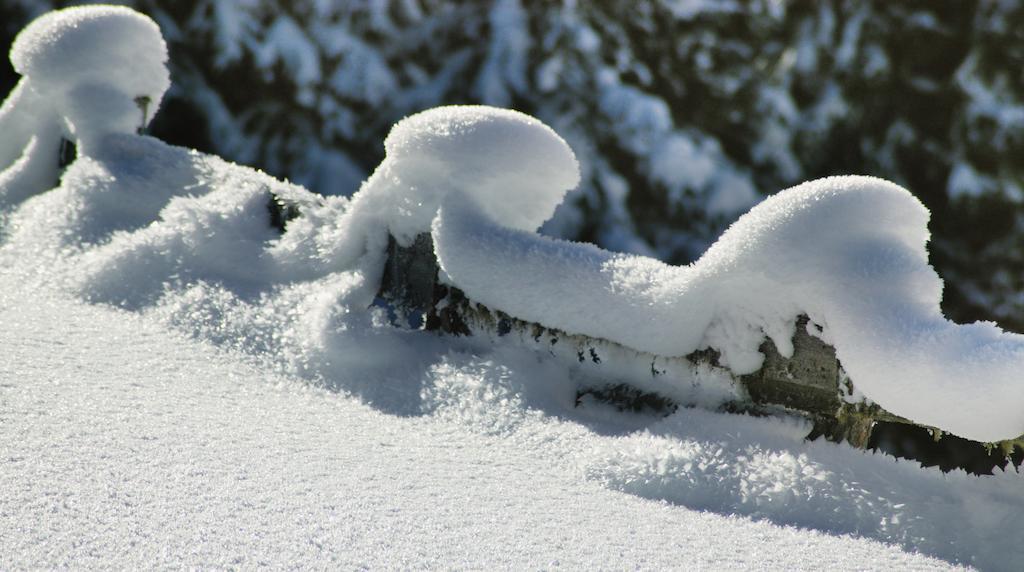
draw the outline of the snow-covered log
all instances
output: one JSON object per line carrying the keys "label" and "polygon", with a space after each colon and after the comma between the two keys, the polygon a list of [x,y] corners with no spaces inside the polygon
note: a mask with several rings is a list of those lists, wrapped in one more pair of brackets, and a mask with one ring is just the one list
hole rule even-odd
{"label": "snow-covered log", "polygon": [[420,323],[425,330],[460,336],[474,336],[498,344],[511,343],[571,362],[579,373],[579,397],[590,395],[624,409],[671,413],[680,405],[762,413],[783,410],[810,418],[815,424],[814,433],[859,447],[866,447],[875,421],[913,422],[892,414],[856,394],[832,347],[808,332],[810,324],[806,316],[801,316],[792,341],[793,353],[784,358],[769,339],[759,347],[765,358],[764,365],[753,373],[738,375],[721,364],[719,351],[712,349],[698,350],[680,358],[636,350],[609,340],[567,332],[558,328],[525,321],[471,300],[460,288],[439,281],[439,269],[430,235],[422,234],[407,248],[392,239],[379,294],[397,313],[396,324]]}
{"label": "snow-covered log", "polygon": [[[432,306],[421,306],[429,286],[390,275],[385,284],[421,293],[413,304],[453,332],[493,330],[500,337],[512,329],[561,332],[555,339],[573,338],[573,352],[583,361],[617,362],[601,357],[601,348],[615,347],[656,365],[658,359],[696,362],[699,355],[734,381],[739,402],[778,405],[833,419],[832,433],[864,446],[874,419],[906,420],[986,443],[1012,439],[1024,433],[1024,386],[1018,373],[1024,361],[1024,336],[1005,332],[989,322],[957,326],[944,318],[939,307],[943,282],[927,262],[928,212],[912,194],[888,181],[867,177],[838,177],[814,181],[779,193],[743,216],[696,264],[676,268],[648,258],[610,253],[591,246],[546,238],[532,232],[544,218],[520,215],[523,194],[539,211],[550,212],[574,182],[575,160],[559,137],[545,127],[505,111],[476,108],[442,108],[399,122],[387,139],[388,157],[370,181],[385,186],[398,215],[405,205],[425,206],[402,216],[413,223],[400,227],[392,254],[424,267],[435,254],[439,272]],[[431,215],[430,240],[410,238],[424,229],[427,212]],[[516,130],[531,134],[505,138],[498,134]],[[419,189],[427,189],[429,201],[417,201]],[[429,278],[421,269],[409,276]]]}
{"label": "snow-covered log", "polygon": [[[352,273],[343,286],[344,304],[323,293],[321,342],[330,337],[326,326],[340,309],[370,306],[383,274],[383,294],[400,308],[424,312],[428,329],[515,337],[538,350],[578,362],[578,377],[584,389],[627,383],[640,392],[663,395],[674,403],[709,407],[782,405],[829,421],[824,431],[863,446],[875,418],[905,419],[985,443],[1013,439],[1024,432],[1023,336],[1004,332],[991,323],[953,325],[940,312],[942,281],[928,264],[928,212],[909,192],[892,183],[869,177],[839,177],[810,182],[778,193],[742,216],[698,262],[684,268],[535,234],[580,177],[573,151],[554,131],[534,118],[509,110],[458,106],[433,109],[398,122],[385,142],[386,158],[351,201],[318,202],[296,191],[308,209],[292,209],[286,188],[247,174],[206,197],[172,200],[138,236],[120,235],[86,256],[75,280],[92,299],[152,301],[170,279],[227,282],[252,295],[286,284]],[[195,181],[184,185],[167,185],[153,197],[211,189],[208,160],[184,156],[133,133],[148,120],[146,101],[156,107],[167,85],[166,48],[154,23],[128,9],[93,7],[50,13],[21,33],[11,57],[24,79],[4,106],[0,124],[16,135],[4,152],[2,199],[36,193],[21,165],[57,154],[39,149],[62,136],[76,138],[83,156],[68,172],[70,183],[100,194],[104,185],[128,189],[118,158],[130,148],[146,149],[156,180]],[[174,169],[155,157],[179,157]],[[146,279],[126,283],[126,272]],[[103,186],[92,181],[102,171]]]}

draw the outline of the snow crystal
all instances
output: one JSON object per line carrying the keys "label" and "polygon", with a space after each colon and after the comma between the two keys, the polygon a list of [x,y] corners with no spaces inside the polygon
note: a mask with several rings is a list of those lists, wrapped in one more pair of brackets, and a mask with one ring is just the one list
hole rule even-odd
{"label": "snow crystal", "polygon": [[473,355],[450,352],[426,372],[422,392],[424,411],[440,418],[475,427],[482,432],[497,435],[511,435],[530,418],[538,419],[542,411],[552,413],[568,413],[573,409],[578,389],[569,374],[567,367],[554,361],[538,361],[532,352],[517,348],[498,348],[485,360]]}

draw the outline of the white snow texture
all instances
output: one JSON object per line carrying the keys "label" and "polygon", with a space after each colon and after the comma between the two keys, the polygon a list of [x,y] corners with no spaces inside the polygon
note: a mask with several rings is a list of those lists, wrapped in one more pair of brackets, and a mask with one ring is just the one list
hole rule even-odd
{"label": "white snow texture", "polygon": [[28,25],[15,39],[10,55],[12,66],[22,77],[14,91],[0,108],[0,171],[0,204],[18,202],[30,195],[55,186],[58,176],[58,149],[62,137],[77,142],[80,152],[85,152],[107,133],[132,133],[146,126],[158,109],[162,98],[170,83],[167,61],[167,47],[157,25],[151,19],[128,8],[117,6],[88,6],[70,8],[45,14]]}
{"label": "white snow texture", "polygon": [[[958,564],[1012,570],[1023,558],[1024,501],[1019,473],[981,478],[929,469],[829,443],[804,441],[808,426],[795,419],[758,419],[683,408],[665,419],[622,413],[586,400],[576,407],[580,369],[541,352],[393,327],[386,308],[375,305],[389,232],[404,244],[430,231],[444,275],[475,300],[527,320],[671,357],[712,345],[737,373],[756,370],[765,334],[786,354],[800,312],[820,326],[859,390],[894,413],[982,441],[1024,434],[1021,382],[1012,374],[1024,367],[1024,338],[988,324],[952,325],[939,311],[942,282],[927,262],[927,211],[910,193],[891,183],[866,177],[827,178],[780,192],[734,224],[697,264],[681,268],[534,234],[579,178],[569,145],[541,122],[515,112],[482,107],[442,107],[402,120],[384,142],[388,156],[353,198],[321,197],[248,168],[135,134],[118,106],[111,128],[84,134],[62,84],[35,91],[35,77],[48,77],[47,49],[74,45],[83,62],[110,46],[88,40],[109,33],[146,53],[137,85],[112,70],[96,72],[110,83],[97,87],[69,73],[69,85],[159,98],[166,85],[163,44],[152,22],[122,8],[79,8],[44,16],[19,37],[17,64],[26,77],[2,107],[0,159],[0,339],[16,356],[1,365],[0,439],[8,462],[0,509],[0,567],[97,565],[145,566],[325,565],[408,567],[554,566],[557,554],[576,567],[663,567],[672,565],[883,568],[942,564],[874,543],[880,541]],[[88,142],[51,190],[27,175],[64,127],[46,109],[71,122]],[[419,516],[452,534],[438,562],[415,548]],[[267,206],[276,197],[300,209],[282,233],[271,227]],[[647,551],[608,553],[628,522]],[[450,457],[462,467],[479,462],[481,480],[456,478],[442,490]],[[576,535],[549,546],[550,530],[536,525],[540,513]],[[88,542],[79,542],[94,513],[117,524]],[[66,335],[78,351],[51,364],[53,337]],[[596,488],[593,483],[680,506],[640,503]],[[466,454],[415,452],[465,438]],[[685,530],[719,530],[710,544],[689,532],[680,546],[675,523]],[[396,464],[376,446],[381,438],[404,451]],[[337,490],[387,499],[331,501]],[[489,508],[467,513],[466,486]],[[348,454],[326,435],[351,439],[359,454]],[[686,384],[719,386],[697,368]],[[402,514],[400,523],[380,524],[386,509]],[[598,503],[587,520],[568,509]],[[805,534],[776,525],[794,525],[840,537]],[[768,520],[720,519],[696,510]],[[277,395],[249,376],[281,384]],[[122,307],[118,314],[82,302]],[[80,506],[64,520],[50,514]],[[506,458],[531,468],[498,466]],[[195,455],[189,468],[171,462]],[[60,548],[49,537],[74,539]],[[168,328],[199,340],[174,338]]]}
{"label": "white snow texture", "polygon": [[460,199],[468,196],[489,216],[510,227],[533,232],[551,216],[563,198],[579,181],[578,168],[572,150],[554,131],[534,118],[518,112],[481,106],[452,106],[432,109],[407,118],[395,125],[385,141],[386,158],[353,199],[353,208],[363,216],[372,216],[386,221],[390,233],[404,243],[430,229],[430,223],[444,198],[455,191]]}
{"label": "white snow texture", "polygon": [[609,253],[587,245],[552,239],[506,227],[502,222],[454,196],[443,204],[432,228],[439,262],[447,277],[472,299],[522,319],[571,332],[610,340],[662,356],[682,356],[709,346],[722,352],[722,362],[740,375],[758,370],[763,358],[758,349],[766,334],[785,356],[791,355],[796,316],[805,314],[818,324],[859,391],[891,412],[980,442],[1014,438],[1024,433],[1024,387],[1019,374],[1024,365],[1024,336],[1004,332],[993,323],[953,324],[940,311],[942,281],[927,262],[928,212],[909,192],[887,181],[866,177],[836,177],[810,182],[778,193],[742,216],[695,264],[676,268],[645,257]]}
{"label": "white snow texture", "polygon": [[[87,6],[50,12],[32,22],[15,39],[10,56],[14,68],[38,95],[48,100],[58,113],[68,120],[70,132],[85,146],[97,137],[110,132],[131,133],[143,126],[157,112],[161,100],[170,83],[166,62],[167,48],[158,27],[151,19],[128,8],[116,6]],[[149,99],[146,118],[135,101],[140,96]]]}

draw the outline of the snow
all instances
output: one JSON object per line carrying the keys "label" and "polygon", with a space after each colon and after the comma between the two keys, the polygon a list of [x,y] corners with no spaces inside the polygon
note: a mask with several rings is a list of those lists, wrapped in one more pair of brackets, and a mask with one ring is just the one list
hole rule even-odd
{"label": "snow", "polygon": [[[608,340],[655,355],[675,358],[709,346],[721,351],[721,362],[738,375],[758,370],[763,358],[758,348],[767,334],[784,355],[789,355],[796,317],[803,313],[820,326],[859,391],[894,414],[981,442],[1011,439],[1024,433],[1024,416],[1017,406],[1024,394],[1015,372],[1024,357],[1024,338],[988,324],[955,325],[944,318],[939,308],[943,283],[927,262],[927,212],[911,194],[892,183],[865,177],[827,178],[778,193],[743,216],[696,264],[678,268],[644,257],[614,253],[533,234],[578,179],[575,158],[563,140],[540,122],[515,112],[482,107],[444,107],[422,113],[398,123],[386,141],[387,157],[349,204],[344,198],[317,199],[302,190],[146,139],[139,143],[111,136],[96,157],[85,157],[69,169],[63,186],[33,208],[66,215],[71,228],[53,236],[103,239],[75,228],[104,215],[104,230],[131,229],[156,212],[172,188],[189,191],[163,205],[159,221],[133,232],[119,233],[87,255],[66,283],[90,300],[139,309],[161,299],[169,283],[228,283],[242,305],[280,285],[293,297],[307,296],[318,288],[340,297],[304,317],[287,314],[299,329],[304,319],[372,331],[373,317],[360,318],[345,308],[369,306],[377,290],[388,232],[404,244],[430,228],[443,275],[477,302],[547,327]],[[271,193],[298,201],[308,214],[279,240],[265,221]],[[299,336],[289,361],[298,369],[313,354],[331,354],[331,342],[308,332]],[[111,203],[105,215],[74,209],[90,192]],[[346,351],[346,358],[325,358],[334,372],[341,362],[372,370],[363,358]],[[13,218],[12,234],[39,232],[39,226]],[[117,184],[125,157],[141,171]],[[423,356],[394,339],[395,350],[418,362]],[[149,185],[157,190],[140,195],[156,200],[145,204],[130,198]],[[733,391],[711,383],[717,396]]]}
{"label": "snow", "polygon": [[[33,194],[54,187],[58,177],[57,152],[62,136],[76,142],[83,150],[107,133],[132,133],[145,126],[157,111],[162,97],[169,85],[166,45],[155,23],[147,17],[127,8],[112,6],[92,6],[71,8],[47,13],[32,22],[18,35],[11,49],[10,58],[14,68],[23,77],[0,109],[0,132],[5,133],[0,145],[0,205],[18,203]],[[148,98],[144,111],[135,99]]]}
{"label": "snow", "polygon": [[527,91],[527,55],[531,44],[526,13],[518,0],[500,0],[492,5],[489,10],[490,40],[486,61],[482,64],[480,72],[474,86],[474,93],[479,99],[492,105],[507,106],[511,105],[513,95]]}
{"label": "snow", "polygon": [[[70,300],[20,276],[26,263],[0,269],[0,344],[6,350],[0,364],[0,452],[4,460],[0,481],[0,566],[7,568],[299,567],[304,568],[589,568],[760,567],[793,569],[952,568],[943,562],[871,540],[799,529],[644,500],[607,489],[581,475],[558,444],[577,444],[579,452],[610,439],[577,424],[537,421],[529,433],[488,435],[452,419],[394,416],[363,405],[342,392],[314,389],[302,380],[278,374],[204,343],[181,338],[150,319]],[[454,385],[457,373],[488,385],[487,366],[467,355],[437,367],[437,377]],[[488,402],[480,400],[476,408],[488,416]]]}
{"label": "snow", "polygon": [[440,265],[450,282],[458,285],[472,299],[525,320],[574,333],[610,340],[661,356],[683,356],[710,345],[722,353],[722,362],[737,374],[752,373],[761,367],[760,343],[767,334],[784,355],[791,355],[795,317],[803,313],[825,329],[825,336],[859,390],[892,413],[978,441],[1012,439],[1024,433],[1024,386],[1016,373],[1024,361],[1024,336],[1005,332],[989,322],[957,326],[944,318],[940,309],[942,281],[928,264],[928,211],[909,192],[887,181],[866,177],[836,177],[810,182],[776,194],[744,215],[695,264],[676,268],[645,257],[609,253],[588,245],[557,240],[511,228],[454,194],[443,203],[432,230]]}
{"label": "snow", "polygon": [[652,157],[651,166],[652,175],[657,179],[663,182],[671,188],[679,188],[687,185],[699,188],[705,185],[715,172],[714,158],[703,148],[691,138],[683,135],[673,135],[668,138]]}
{"label": "snow", "polygon": [[[728,220],[757,203],[761,199],[751,183],[749,175],[736,168],[724,153],[716,139],[676,128],[672,112],[666,102],[633,86],[622,84],[613,71],[609,69],[599,76],[602,90],[600,103],[601,109],[612,121],[616,144],[633,153],[646,157],[645,166],[651,181],[665,187],[669,204],[676,208],[695,207],[712,216]],[[621,199],[602,187],[607,202],[614,204],[617,199],[622,201],[622,207],[608,206],[609,210],[621,210],[626,220],[630,219],[624,193]],[[600,165],[598,180],[607,178],[608,166]],[[761,145],[775,153],[782,153],[778,145]],[[693,201],[694,196],[700,197],[701,201]],[[642,248],[633,253],[644,253]]]}
{"label": "snow", "polygon": [[561,137],[538,120],[518,112],[482,106],[448,106],[429,110],[407,118],[396,124],[385,140],[386,157],[353,200],[353,210],[386,220],[391,233],[405,244],[420,233],[429,231],[431,222],[444,196],[455,190],[471,197],[491,216],[514,228],[534,231],[551,216],[567,191],[579,182],[578,166],[572,151]]}
{"label": "snow", "polygon": [[57,182],[58,161],[57,156],[63,128],[57,118],[49,114],[42,99],[24,83],[19,83],[0,108],[0,129],[5,135],[0,141],[0,164],[3,169],[0,173],[0,205],[15,204],[36,193],[53,187]]}
{"label": "snow", "polygon": [[[4,566],[298,565],[519,567],[523,566],[867,568],[941,567],[944,561],[1000,570],[1019,560],[1020,476],[1011,472],[986,479],[939,471],[833,444],[804,442],[807,425],[791,419],[757,419],[684,409],[665,419],[620,413],[589,400],[575,408],[577,374],[572,366],[530,351],[395,329],[381,308],[367,307],[376,287],[372,252],[383,244],[362,241],[363,257],[340,269],[332,248],[360,199],[318,198],[258,172],[141,136],[115,134],[70,167],[60,187],[26,200],[7,216],[10,232],[0,252],[0,317],[3,322],[3,457],[10,460],[0,498]],[[265,221],[268,189],[302,205],[304,213],[277,239]]]}
{"label": "snow", "polygon": [[947,183],[947,192],[951,198],[965,196],[976,197],[986,192],[990,192],[998,188],[996,182],[990,177],[981,174],[968,163],[964,162],[957,162],[952,168]]}
{"label": "snow", "polygon": [[[821,327],[861,392],[894,412],[980,439],[1021,434],[1013,370],[1020,365],[1021,338],[988,324],[954,325],[938,312],[942,282],[927,263],[927,211],[905,189],[875,178],[845,177],[811,182],[778,194],[744,216],[694,265],[682,268],[533,234],[580,178],[573,151],[551,128],[521,113],[481,107],[445,107],[400,121],[385,142],[387,157],[353,199],[319,196],[254,170],[126,131],[95,132],[53,189],[25,193],[22,158],[2,167],[0,181],[11,181],[0,234],[0,459],[0,567],[524,567],[937,568],[955,564],[1012,570],[1024,556],[1017,534],[1024,522],[1019,473],[980,478],[930,469],[823,441],[806,442],[807,422],[788,417],[761,419],[683,408],[665,418],[623,413],[576,394],[585,371],[546,352],[394,327],[386,309],[375,304],[388,232],[401,242],[431,231],[444,273],[475,299],[524,318],[671,356],[712,343],[737,373],[759,365],[758,342],[767,333],[785,355],[800,311]],[[271,200],[299,207],[280,233],[270,224]],[[126,30],[143,24],[127,12],[100,12],[124,20]],[[66,35],[89,32],[89,17]],[[693,382],[717,383],[696,369]]]}
{"label": "snow", "polygon": [[671,129],[673,123],[670,109],[663,100],[645,93],[640,89],[620,83],[610,69],[597,78],[603,88],[600,104],[602,111],[620,125],[619,144],[637,153],[644,153],[650,150],[652,146],[663,134]]}
{"label": "snow", "polygon": [[321,64],[317,50],[298,24],[287,16],[281,15],[275,19],[274,23],[266,33],[266,38],[255,53],[256,65],[271,75],[275,65],[279,63],[285,68],[291,71],[299,89],[297,100],[305,106],[311,106],[315,97],[309,86],[321,80]]}
{"label": "snow", "polygon": [[735,12],[739,10],[738,6],[732,2],[707,2],[704,0],[670,0],[664,3],[666,8],[670,11],[675,18],[682,20],[691,20],[696,18],[703,14],[710,12]]}
{"label": "snow", "polygon": [[338,95],[368,101],[382,100],[388,94],[398,90],[398,82],[379,53],[359,39],[332,28],[318,30],[323,42],[328,44],[328,55],[342,55],[343,59],[329,79],[330,84]]}
{"label": "snow", "polygon": [[[167,49],[158,27],[151,19],[129,8],[113,6],[87,6],[50,12],[33,21],[17,37],[11,49],[11,62],[29,88],[48,101],[59,115],[67,119],[69,129],[83,147],[108,132],[130,133],[146,125],[158,109],[161,100],[170,83],[166,67]],[[143,96],[149,99],[145,117],[134,100]]]}

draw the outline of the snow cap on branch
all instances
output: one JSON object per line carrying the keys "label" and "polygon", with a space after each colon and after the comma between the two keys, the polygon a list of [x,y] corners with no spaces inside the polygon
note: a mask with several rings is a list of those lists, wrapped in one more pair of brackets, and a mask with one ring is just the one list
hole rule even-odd
{"label": "snow cap on branch", "polygon": [[32,90],[40,97],[49,101],[55,112],[66,119],[73,136],[85,145],[101,135],[112,132],[133,133],[154,115],[170,82],[167,67],[167,48],[158,26],[149,17],[123,6],[80,6],[47,13],[29,24],[15,39],[10,56],[14,69],[23,76]]}
{"label": "snow cap on branch", "polygon": [[383,184],[391,198],[390,203],[405,211],[406,222],[394,221],[391,226],[396,236],[408,236],[427,231],[443,196],[455,191],[474,201],[485,213],[509,227],[533,231],[551,216],[564,197],[579,182],[579,168],[574,154],[566,142],[544,123],[520,112],[483,106],[448,106],[431,109],[404,119],[393,127],[385,142],[386,158],[367,186]]}

